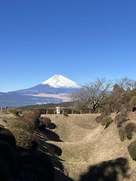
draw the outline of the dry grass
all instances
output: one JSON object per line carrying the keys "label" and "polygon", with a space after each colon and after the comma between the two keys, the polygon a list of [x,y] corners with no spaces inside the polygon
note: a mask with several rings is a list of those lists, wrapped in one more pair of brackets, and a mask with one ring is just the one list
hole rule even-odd
{"label": "dry grass", "polygon": [[[115,159],[119,157],[123,157],[127,158],[130,164],[130,168],[131,168],[130,172],[131,176],[129,180],[132,181],[134,180],[135,171],[136,167],[136,163],[130,157],[127,148],[131,141],[127,140],[121,142],[118,134],[118,130],[114,122],[106,129],[100,124],[96,123],[95,119],[99,114],[87,114],[83,115],[70,115],[66,117],[62,115],[47,115],[56,126],[55,133],[57,133],[64,142],[57,143],[52,141],[51,143],[58,145],[62,150],[62,154],[61,158],[66,169],[69,173],[69,176],[75,180],[79,180],[79,176],[88,170],[89,166],[100,163],[100,162]],[[10,114],[6,115],[0,115],[0,124],[5,126],[11,130],[11,124],[16,122],[16,117]],[[136,122],[136,113],[129,113],[129,118],[131,122]],[[29,127],[25,129],[24,135],[29,133]],[[7,123],[3,122],[3,118],[7,120]],[[116,117],[113,113],[112,118]],[[17,128],[17,125],[15,124]]]}
{"label": "dry grass", "polygon": [[[62,149],[63,153],[61,157],[64,161],[63,163],[67,170],[68,170],[69,174],[74,180],[78,180],[81,174],[87,171],[88,167],[95,164],[108,160],[115,159],[119,157],[123,157],[127,158],[130,162],[130,165],[133,169],[135,164],[131,159],[128,152],[127,147],[130,142],[127,140],[123,142],[120,141],[118,133],[118,130],[114,122],[105,130],[104,131],[104,127],[99,124],[95,123],[95,118],[99,115],[97,114],[87,114],[83,115],[70,115],[69,117],[65,117],[61,115],[48,115],[53,122],[58,126],[55,130],[55,131],[61,138],[64,142],[56,144],[59,145]],[[113,119],[116,115],[112,115]]]}
{"label": "dry grass", "polygon": [[22,147],[27,148],[30,146],[31,146],[32,137],[33,129],[33,125],[30,123],[24,122],[12,114],[2,114],[1,112],[0,117],[0,125],[2,125],[6,128],[10,130],[14,135],[16,139],[17,145]]}

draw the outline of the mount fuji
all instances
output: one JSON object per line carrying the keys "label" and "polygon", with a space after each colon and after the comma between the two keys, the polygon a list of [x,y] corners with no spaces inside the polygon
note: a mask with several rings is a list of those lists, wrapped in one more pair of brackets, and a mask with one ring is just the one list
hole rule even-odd
{"label": "mount fuji", "polygon": [[55,88],[63,88],[61,87],[66,88],[80,88],[80,86],[75,82],[61,75],[55,75],[53,76],[47,80],[42,83],[44,85],[48,85]]}
{"label": "mount fuji", "polygon": [[0,95],[0,106],[21,106],[30,105],[41,104],[56,103],[67,102],[71,101],[70,95],[79,91],[81,87],[80,85],[64,76],[60,75],[55,75],[53,76],[47,80],[37,85],[27,89],[19,90],[11,92],[5,93],[3,94],[2,92]]}

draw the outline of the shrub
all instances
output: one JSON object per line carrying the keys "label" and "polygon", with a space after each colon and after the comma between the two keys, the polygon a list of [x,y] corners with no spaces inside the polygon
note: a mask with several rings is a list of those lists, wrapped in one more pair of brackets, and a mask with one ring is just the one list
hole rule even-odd
{"label": "shrub", "polygon": [[30,122],[30,123],[34,124],[35,128],[39,128],[38,127],[40,123],[39,119],[40,119],[41,114],[41,110],[35,109],[36,110],[26,111],[23,113],[23,117],[22,120],[26,122]]}
{"label": "shrub", "polygon": [[105,129],[109,127],[109,126],[113,121],[111,117],[110,117],[108,113],[104,112],[102,114],[96,118],[96,122],[101,124],[101,125],[105,126]]}
{"label": "shrub", "polygon": [[132,142],[128,147],[128,151],[132,159],[136,161],[136,141]]}
{"label": "shrub", "polygon": [[9,109],[9,112],[16,116],[18,116],[19,111],[16,109]]}
{"label": "shrub", "polygon": [[126,137],[126,133],[124,128],[120,128],[119,131],[119,135],[120,139],[122,142],[125,141]]}
{"label": "shrub", "polygon": [[133,96],[130,101],[129,103],[132,110],[134,109],[132,108],[136,108],[136,96]]}
{"label": "shrub", "polygon": [[122,104],[120,109],[120,113],[124,116],[127,117],[127,113],[128,111],[126,107],[124,107],[126,106]]}
{"label": "shrub", "polygon": [[65,112],[64,111],[63,116],[68,117],[69,116],[67,112]]}
{"label": "shrub", "polygon": [[40,121],[39,126],[42,127],[49,128],[51,124],[51,119],[47,117],[43,117],[39,119],[41,120]]}
{"label": "shrub", "polygon": [[23,120],[26,121],[32,122],[37,119],[39,119],[41,115],[41,111],[39,110],[30,110],[32,111],[27,111],[23,112]]}
{"label": "shrub", "polygon": [[105,128],[105,129],[109,127],[109,126],[113,121],[111,117],[109,116],[105,116],[102,120],[101,124],[106,127]]}
{"label": "shrub", "polygon": [[125,131],[128,139],[132,139],[133,133],[136,132],[136,124],[134,123],[128,123],[125,128]]}
{"label": "shrub", "polygon": [[121,111],[123,112],[120,112],[116,115],[115,120],[116,125],[117,123],[117,127],[121,127],[123,123],[127,121],[128,120],[127,117],[127,112]]}
{"label": "shrub", "polygon": [[101,115],[96,117],[95,121],[98,123],[101,123],[101,121],[103,118],[102,113]]}
{"label": "shrub", "polygon": [[107,112],[102,112],[100,116],[96,117],[96,119],[95,119],[97,123],[101,123],[104,117],[108,115]]}
{"label": "shrub", "polygon": [[100,109],[100,112],[105,112],[110,114],[111,113],[114,111],[113,108],[113,103],[112,96],[111,95],[107,95],[104,100],[103,103],[103,104]]}
{"label": "shrub", "polygon": [[11,131],[14,135],[16,139],[17,146],[21,146],[22,147],[27,148],[31,147],[32,135],[34,131],[34,128],[33,123],[32,125],[29,121],[28,123],[21,120],[12,120],[10,121],[9,121],[7,125],[8,129],[12,130]]}
{"label": "shrub", "polygon": [[13,130],[16,138],[17,144],[17,146],[25,148],[31,148],[32,144],[32,134],[28,132],[27,132],[24,130],[20,128],[21,129],[16,128]]}

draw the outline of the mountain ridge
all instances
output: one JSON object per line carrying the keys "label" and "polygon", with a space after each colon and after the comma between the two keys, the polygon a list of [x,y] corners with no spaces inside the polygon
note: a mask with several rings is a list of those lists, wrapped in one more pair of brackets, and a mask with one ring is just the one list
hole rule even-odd
{"label": "mountain ridge", "polygon": [[41,83],[44,85],[48,85],[55,88],[63,88],[61,87],[65,88],[63,87],[68,88],[78,88],[81,86],[79,85],[75,82],[70,79],[67,79],[69,78],[62,76],[64,75],[57,74],[51,77],[47,80]]}
{"label": "mountain ridge", "polygon": [[80,85],[73,81],[61,75],[57,74],[48,79],[48,80],[41,83],[32,87],[15,91],[11,91],[6,93],[1,93],[0,96],[0,106],[22,106],[36,104],[40,104],[57,103],[66,102],[70,101],[70,95],[79,91],[81,87]]}

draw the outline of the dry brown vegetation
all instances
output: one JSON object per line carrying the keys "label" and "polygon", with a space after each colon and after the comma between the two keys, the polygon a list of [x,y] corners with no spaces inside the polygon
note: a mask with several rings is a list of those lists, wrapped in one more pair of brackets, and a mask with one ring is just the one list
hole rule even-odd
{"label": "dry brown vegetation", "polygon": [[[136,82],[127,79],[123,79],[114,85],[112,91],[111,91],[109,83],[102,80],[98,80],[95,82],[82,88],[81,91],[73,96],[74,101],[73,108],[80,113],[96,113],[94,114],[78,114],[70,115],[66,114],[58,115],[54,115],[50,114],[43,118],[40,118],[42,111],[38,109],[24,110],[20,118],[20,113],[16,110],[10,110],[10,114],[4,116],[3,120],[0,119],[0,124],[7,127],[15,136],[17,141],[17,145],[27,148],[32,147],[32,138],[38,145],[38,149],[44,153],[47,153],[51,155],[52,160],[55,170],[55,181],[72,181],[72,179],[79,181],[91,181],[89,180],[98,181],[100,180],[105,181],[125,181],[127,180],[134,181],[136,173],[136,161],[136,139],[135,135],[136,129],[136,113],[130,111],[136,111]],[[59,176],[63,174],[63,179]],[[59,170],[59,175],[57,174]]]}
{"label": "dry brown vegetation", "polygon": [[[120,168],[119,166],[123,169],[121,165],[116,165],[117,164],[120,157],[122,161],[126,162],[128,161],[130,167],[129,174],[129,178],[121,176],[119,177],[121,181],[124,180],[124,181],[128,180],[133,181],[135,180],[135,176],[136,162],[130,157],[129,153],[128,148],[131,142],[135,140],[135,134],[132,138],[132,140],[124,139],[125,136],[126,139],[126,133],[135,131],[136,113],[129,112],[127,115],[127,121],[121,122],[121,127],[118,128],[115,120],[116,114],[109,115],[112,120],[107,128],[105,130],[105,125],[101,124],[101,118],[100,114],[80,114],[70,115],[67,117],[63,115],[47,115],[50,119],[56,126],[52,133],[59,135],[62,142],[58,142],[49,140],[47,141],[48,145],[45,144],[44,147],[48,149],[54,154],[55,150],[57,150],[60,159],[61,159],[64,166],[65,173],[75,180],[84,181],[85,175],[88,171],[90,166],[93,174],[93,168],[105,167],[100,169],[105,171],[108,166],[114,166],[115,164],[119,170]],[[23,122],[13,115],[11,114],[0,114],[0,124],[11,130],[15,135],[17,139],[17,144],[26,147],[29,145],[29,137],[33,131],[33,126],[27,122]],[[120,141],[119,132],[125,130],[124,136]],[[95,121],[98,116],[100,120]],[[55,181],[58,181],[58,175]],[[51,147],[52,144],[57,146]],[[27,143],[28,145],[24,145]]]}
{"label": "dry brown vegetation", "polygon": [[78,111],[84,113],[89,112],[93,113],[104,112],[112,113],[115,112],[119,112],[124,108],[130,111],[136,111],[136,81],[134,80],[129,80],[128,78],[124,78],[114,83],[110,81],[105,81],[105,79],[99,79],[87,85],[83,86],[81,90],[73,95],[72,96],[74,103],[74,108]]}
{"label": "dry brown vegetation", "polygon": [[[50,119],[57,125],[55,132],[60,136],[63,141],[64,142],[56,144],[62,149],[62,154],[61,158],[65,161],[63,163],[69,174],[74,180],[79,180],[80,176],[81,175],[87,172],[88,168],[93,165],[98,164],[104,161],[113,160],[117,158],[122,157],[126,158],[129,162],[131,168],[130,173],[135,169],[135,162],[130,158],[127,146],[131,143],[128,139],[123,142],[119,139],[117,124],[116,126],[115,121],[106,129],[100,124],[94,120],[101,114],[83,114],[81,115],[69,115],[69,117],[65,117],[61,115],[60,116],[54,115],[49,115]],[[136,113],[129,114],[130,121],[132,116],[136,118]],[[129,180],[132,180],[133,175],[130,174]],[[110,116],[114,119],[115,115]]]}
{"label": "dry brown vegetation", "polygon": [[17,144],[18,146],[22,146],[26,148],[31,146],[32,134],[34,130],[34,125],[29,122],[25,122],[18,118],[19,117],[14,116],[14,114],[2,114],[1,112],[0,117],[0,124],[4,126],[6,128],[10,130],[14,135],[16,139]]}

